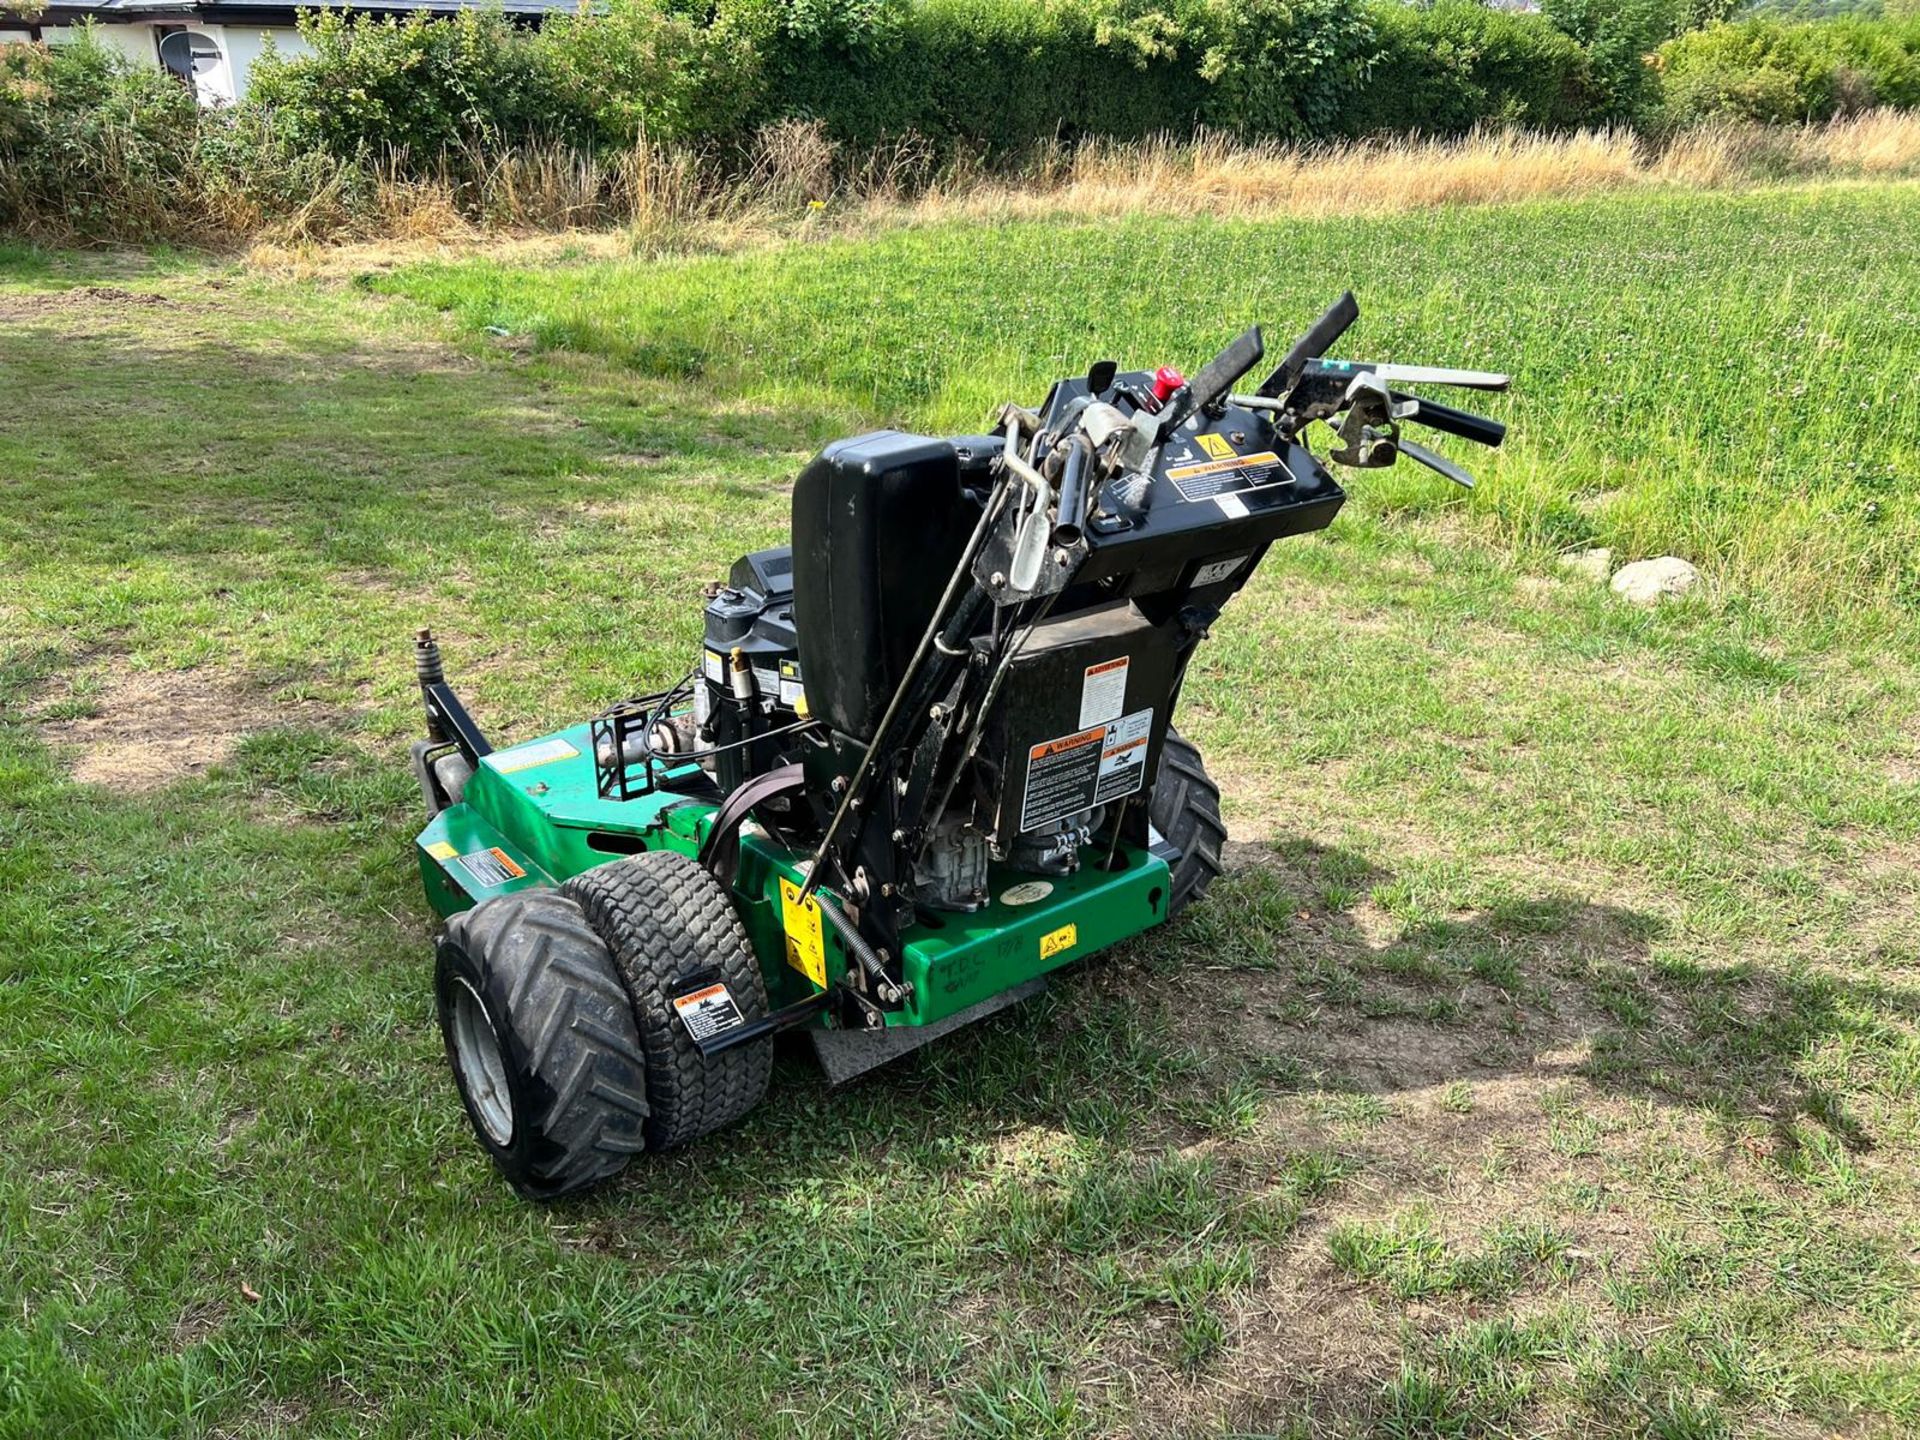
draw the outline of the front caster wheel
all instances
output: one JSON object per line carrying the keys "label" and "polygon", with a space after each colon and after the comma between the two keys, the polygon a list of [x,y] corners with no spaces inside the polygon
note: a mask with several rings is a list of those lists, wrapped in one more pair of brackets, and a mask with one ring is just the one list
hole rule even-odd
{"label": "front caster wheel", "polygon": [[575,902],[552,890],[536,890],[498,897],[452,918],[437,944],[436,985],[439,1021],[461,1097],[479,1139],[517,1191],[529,1199],[550,1200],[608,1179],[645,1147],[645,1065],[627,991],[606,948]]}

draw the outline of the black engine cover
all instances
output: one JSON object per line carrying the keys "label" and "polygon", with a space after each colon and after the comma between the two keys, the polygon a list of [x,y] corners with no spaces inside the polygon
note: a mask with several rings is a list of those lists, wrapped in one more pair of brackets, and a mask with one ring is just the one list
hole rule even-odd
{"label": "black engine cover", "polygon": [[1000,775],[993,829],[1001,846],[1011,845],[1020,834],[1046,828],[1074,815],[1141,794],[1155,772],[1182,666],[1181,631],[1176,623],[1154,625],[1132,602],[1120,601],[1041,623],[1009,662],[1011,669],[988,724],[982,756]]}

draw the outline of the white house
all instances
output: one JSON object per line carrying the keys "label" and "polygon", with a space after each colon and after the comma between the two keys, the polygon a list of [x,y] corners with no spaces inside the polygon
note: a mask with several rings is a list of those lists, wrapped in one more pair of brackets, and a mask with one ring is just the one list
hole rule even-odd
{"label": "white house", "polygon": [[[166,69],[191,86],[203,104],[231,103],[245,96],[252,67],[270,43],[282,55],[303,53],[307,48],[296,28],[297,13],[322,6],[264,3],[259,0],[52,0],[40,12],[23,15],[0,13],[0,44],[10,40],[61,43],[79,26],[92,20],[102,41],[141,63]],[[399,17],[421,11],[443,18],[464,9],[501,4],[509,18],[535,26],[548,14],[577,8],[571,0],[354,0],[348,4],[323,7],[357,13]]]}

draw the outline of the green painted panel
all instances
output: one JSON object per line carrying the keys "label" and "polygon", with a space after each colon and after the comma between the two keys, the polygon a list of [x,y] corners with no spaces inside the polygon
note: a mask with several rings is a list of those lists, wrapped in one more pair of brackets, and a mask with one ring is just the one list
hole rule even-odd
{"label": "green painted panel", "polygon": [[[924,921],[909,931],[905,947],[905,976],[915,989],[904,1024],[929,1024],[1021,982],[1077,960],[1145,930],[1165,919],[1170,880],[1166,864],[1146,851],[1123,847],[1116,859],[1126,863],[1113,871],[1090,865],[1072,875],[1042,879],[994,868],[991,903],[979,912],[941,916],[938,928]],[[1044,886],[1047,893],[1026,903],[1007,903],[1033,894]]]}
{"label": "green painted panel", "polygon": [[[505,836],[468,805],[456,805],[434,817],[416,839],[416,849],[424,887],[436,912],[444,918],[495,896],[553,883],[525,846]],[[509,865],[524,872],[518,879],[509,877],[496,852],[503,852]]]}

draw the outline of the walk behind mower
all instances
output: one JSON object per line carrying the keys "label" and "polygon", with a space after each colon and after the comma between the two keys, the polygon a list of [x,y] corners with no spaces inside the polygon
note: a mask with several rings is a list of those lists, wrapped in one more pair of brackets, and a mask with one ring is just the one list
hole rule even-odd
{"label": "walk behind mower", "polygon": [[1109,359],[1054,385],[1037,412],[1008,403],[989,434],[940,439],[885,430],[835,442],[803,469],[793,489],[791,544],[746,555],[705,591],[704,644],[685,678],[555,734],[494,749],[449,687],[430,631],[415,643],[429,736],[412,753],[431,820],[416,842],[427,898],[446,923],[437,945],[437,1010],[460,1094],[480,1141],[523,1196],[547,1200],[608,1179],[639,1154],[688,1143],[741,1117],[766,1093],[776,1033],[803,1030],[836,1085],[1032,993],[1054,972],[1169,920],[1200,899],[1219,872],[1226,829],[1201,753],[1171,725],[1191,654],[1276,539],[1327,527],[1345,495],[1302,438],[1315,421],[1335,431],[1329,460],[1368,469],[1407,457],[1467,486],[1467,472],[1402,434],[1409,423],[1497,446],[1505,426],[1402,390],[1423,383],[1503,390],[1504,375],[1322,359],[1359,313],[1348,293],[1246,394],[1233,389],[1264,357],[1258,326],[1239,336],[1189,380],[1172,368],[1125,372]]}

